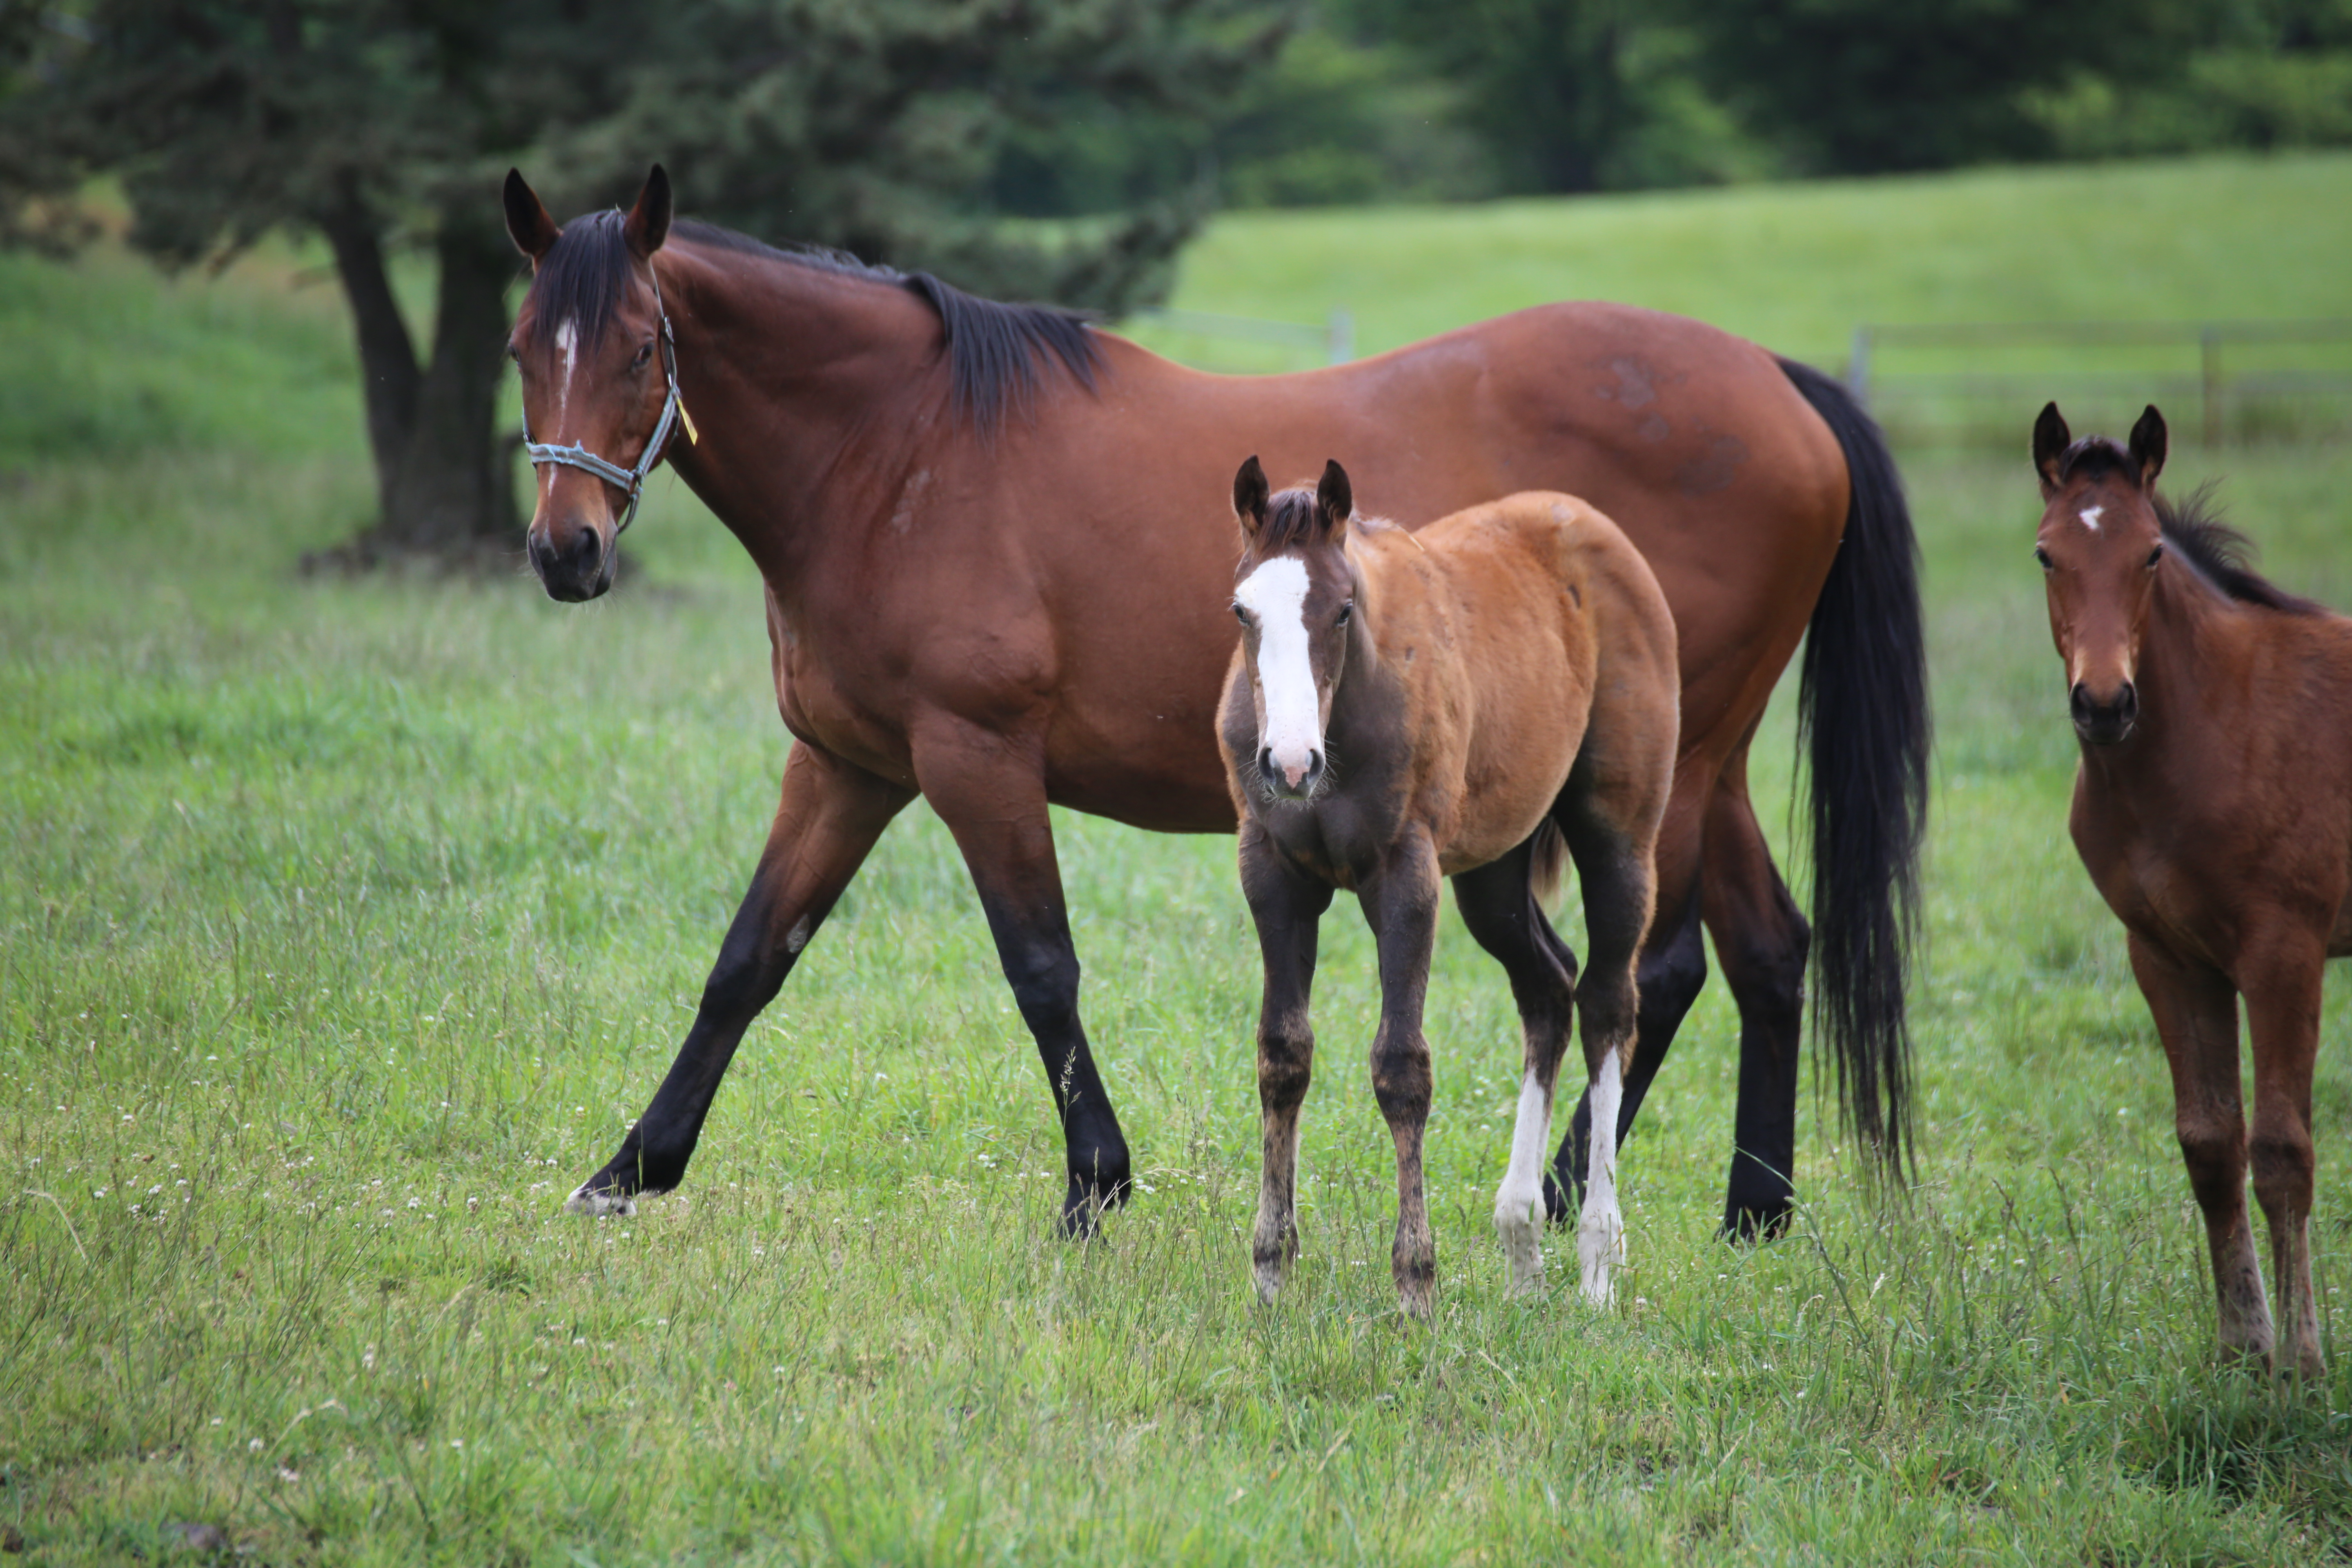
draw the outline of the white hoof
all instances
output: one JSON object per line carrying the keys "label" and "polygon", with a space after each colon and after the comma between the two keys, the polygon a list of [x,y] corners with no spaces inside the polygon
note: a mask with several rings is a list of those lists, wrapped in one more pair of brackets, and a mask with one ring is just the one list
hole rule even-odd
{"label": "white hoof", "polygon": [[592,1192],[584,1185],[571,1194],[563,1205],[563,1213],[586,1216],[630,1216],[637,1212],[634,1196],[607,1191]]}
{"label": "white hoof", "polygon": [[1626,1259],[1623,1225],[1618,1215],[1588,1213],[1579,1229],[1578,1247],[1582,1289],[1586,1301],[1596,1307],[1608,1305],[1613,1298],[1613,1270],[1622,1267]]}
{"label": "white hoof", "polygon": [[1504,1251],[1508,1269],[1507,1295],[1515,1298],[1538,1294],[1543,1288],[1545,1267],[1540,1244],[1545,1212],[1540,1186],[1536,1187],[1532,1198],[1523,1194],[1498,1194],[1494,1218],[1496,1233]]}

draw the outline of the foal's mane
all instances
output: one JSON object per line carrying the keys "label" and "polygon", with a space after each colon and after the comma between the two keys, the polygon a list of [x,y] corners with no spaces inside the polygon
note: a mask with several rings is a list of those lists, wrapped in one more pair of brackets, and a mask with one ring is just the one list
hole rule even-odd
{"label": "foal's mane", "polygon": [[[693,220],[679,220],[670,228],[674,237],[699,246],[903,289],[928,302],[942,323],[955,405],[983,432],[992,431],[1008,411],[1024,413],[1034,405],[1043,365],[1056,363],[1087,390],[1093,391],[1104,362],[1087,321],[1077,314],[1045,306],[1003,303],[972,296],[925,272],[907,273],[824,247],[779,248],[735,231]],[[631,275],[621,212],[608,211],[585,216],[568,224],[540,263],[531,288],[542,313],[576,321],[583,348],[593,349],[607,328]]]}
{"label": "foal's mane", "polygon": [[[2289,614],[2323,614],[2323,605],[2287,593],[2252,569],[2255,548],[2246,534],[2224,522],[2212,495],[2220,481],[2208,480],[2178,503],[2159,494],[2150,494],[2163,539],[2211,586],[2231,600]],[[2079,475],[2093,480],[2116,473],[2137,484],[2141,466],[2126,448],[2108,437],[2092,435],[2072,443],[2057,460],[2060,484]]]}

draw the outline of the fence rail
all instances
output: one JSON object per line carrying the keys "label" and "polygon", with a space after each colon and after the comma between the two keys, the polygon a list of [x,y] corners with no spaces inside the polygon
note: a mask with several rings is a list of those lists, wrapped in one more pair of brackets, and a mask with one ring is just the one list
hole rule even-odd
{"label": "fence rail", "polygon": [[2168,397],[2195,394],[2205,443],[2220,444],[2230,402],[2251,395],[2352,394],[2352,371],[2268,370],[2230,374],[2222,351],[2229,346],[2352,344],[2352,319],[2190,321],[2187,322],[2100,322],[1862,324],[1854,330],[1847,372],[1848,386],[1866,407],[1881,384],[1891,382],[1924,391],[1985,396],[2045,391],[2053,384],[2052,374],[1985,372],[1886,374],[1877,362],[1888,347],[1928,349],[2180,348],[2196,350],[2196,370],[2148,374],[2069,373],[2063,378],[2071,385],[2142,386]]}

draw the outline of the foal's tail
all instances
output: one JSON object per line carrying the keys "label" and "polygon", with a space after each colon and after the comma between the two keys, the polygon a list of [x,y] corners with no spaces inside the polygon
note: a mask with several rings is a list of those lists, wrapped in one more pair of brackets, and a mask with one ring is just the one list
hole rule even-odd
{"label": "foal's tail", "polygon": [[1852,1128],[1889,1174],[1901,1177],[1909,1163],[1909,1036],[1906,1014],[1907,949],[1918,928],[1918,859],[1927,806],[1930,728],[1916,542],[1897,472],[1880,429],[1840,382],[1810,366],[1783,359],[1780,367],[1836,436],[1847,461],[1852,496],[1842,542],[1811,620],[1801,667],[1798,724],[1811,779],[1811,834],[1815,863],[1811,908],[1816,1029],[1832,1048],[1843,1110]]}

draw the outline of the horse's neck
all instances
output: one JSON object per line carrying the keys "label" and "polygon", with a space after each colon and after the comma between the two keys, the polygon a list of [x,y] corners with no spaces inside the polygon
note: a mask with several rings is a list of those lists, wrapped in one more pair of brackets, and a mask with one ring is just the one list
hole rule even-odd
{"label": "horse's neck", "polygon": [[773,584],[793,578],[795,556],[825,535],[855,526],[856,509],[839,505],[842,491],[888,489],[894,469],[906,466],[915,437],[944,404],[944,376],[932,373],[941,341],[937,319],[921,300],[887,282],[688,242],[662,253],[660,276],[676,337],[681,396],[699,439],[673,444],[670,459],[688,486],[737,534]]}

